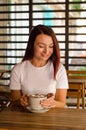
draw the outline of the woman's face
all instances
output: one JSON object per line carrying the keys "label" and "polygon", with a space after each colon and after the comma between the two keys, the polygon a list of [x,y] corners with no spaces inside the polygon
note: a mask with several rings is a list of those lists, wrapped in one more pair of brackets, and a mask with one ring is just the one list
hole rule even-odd
{"label": "woman's face", "polygon": [[34,44],[34,58],[36,58],[38,60],[47,61],[49,59],[53,52],[53,46],[54,46],[53,42],[52,37],[49,36],[45,34],[39,34],[36,38]]}

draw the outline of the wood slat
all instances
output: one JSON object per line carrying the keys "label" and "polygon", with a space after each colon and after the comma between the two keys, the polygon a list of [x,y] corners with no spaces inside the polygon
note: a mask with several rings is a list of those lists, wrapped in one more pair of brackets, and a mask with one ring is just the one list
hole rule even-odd
{"label": "wood slat", "polygon": [[70,98],[76,98],[77,100],[77,102],[76,105],[78,109],[80,106],[80,98],[82,98],[82,108],[85,108],[85,100],[84,102],[85,98],[84,100],[85,96],[85,92],[86,80],[86,71],[71,70],[67,70],[67,72],[69,83],[69,89],[67,93],[68,98],[72,97]]}

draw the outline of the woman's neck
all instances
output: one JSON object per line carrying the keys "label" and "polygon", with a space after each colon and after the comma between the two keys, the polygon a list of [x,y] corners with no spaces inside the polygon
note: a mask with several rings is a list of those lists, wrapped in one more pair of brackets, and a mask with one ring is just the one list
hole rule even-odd
{"label": "woman's neck", "polygon": [[31,59],[30,61],[32,65],[36,66],[37,67],[41,67],[45,65],[46,65],[47,62],[43,61],[39,61],[34,59]]}

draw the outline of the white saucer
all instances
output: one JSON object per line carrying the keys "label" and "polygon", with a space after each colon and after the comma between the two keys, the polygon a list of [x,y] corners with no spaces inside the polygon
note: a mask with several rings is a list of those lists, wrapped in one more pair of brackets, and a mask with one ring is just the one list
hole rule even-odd
{"label": "white saucer", "polygon": [[28,107],[25,108],[31,112],[38,113],[43,113],[49,111],[49,109],[46,109],[46,108],[38,110],[32,109],[28,106]]}

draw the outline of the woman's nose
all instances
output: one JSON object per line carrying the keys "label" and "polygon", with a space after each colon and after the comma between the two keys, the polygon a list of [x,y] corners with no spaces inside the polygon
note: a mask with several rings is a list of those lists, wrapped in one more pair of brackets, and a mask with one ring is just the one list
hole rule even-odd
{"label": "woman's nose", "polygon": [[45,53],[49,52],[48,51],[48,47],[45,47],[44,50]]}

